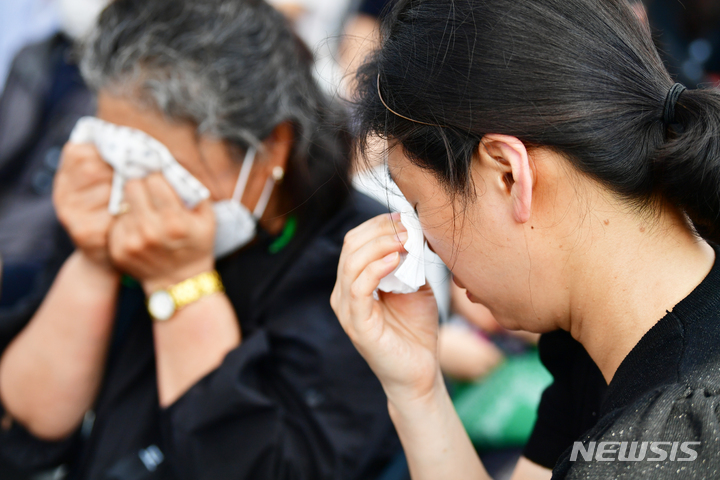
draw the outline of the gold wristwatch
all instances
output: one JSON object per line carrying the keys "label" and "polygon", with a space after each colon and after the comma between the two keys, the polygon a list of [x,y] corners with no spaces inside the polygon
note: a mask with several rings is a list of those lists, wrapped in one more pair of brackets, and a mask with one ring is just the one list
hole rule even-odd
{"label": "gold wristwatch", "polygon": [[165,321],[171,318],[177,310],[206,296],[216,293],[225,291],[220,277],[216,270],[202,273],[172,286],[166,289],[163,289],[153,292],[148,299],[147,303],[147,307],[151,317],[156,321]]}

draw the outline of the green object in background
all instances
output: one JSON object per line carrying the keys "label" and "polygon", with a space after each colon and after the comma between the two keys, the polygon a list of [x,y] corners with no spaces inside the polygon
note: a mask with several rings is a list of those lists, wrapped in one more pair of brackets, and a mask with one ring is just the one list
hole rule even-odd
{"label": "green object in background", "polygon": [[527,441],[533,429],[542,392],[552,382],[553,378],[540,361],[537,349],[533,349],[520,355],[510,357],[488,376],[476,382],[457,384],[453,400],[456,410],[473,443],[478,450],[486,450],[517,447],[522,447]]}

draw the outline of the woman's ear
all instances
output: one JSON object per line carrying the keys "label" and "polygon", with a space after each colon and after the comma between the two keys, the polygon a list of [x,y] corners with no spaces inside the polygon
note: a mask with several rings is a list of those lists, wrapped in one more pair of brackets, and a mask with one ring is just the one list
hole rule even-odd
{"label": "woman's ear", "polygon": [[520,140],[515,137],[497,134],[488,134],[483,137],[479,147],[479,153],[483,161],[493,167],[498,173],[497,180],[499,187],[508,194],[508,200],[512,202],[512,207],[514,219],[521,224],[530,220],[532,202],[534,173],[526,147]]}
{"label": "woman's ear", "polygon": [[286,170],[288,159],[291,153],[295,138],[295,134],[294,129],[291,123],[286,121],[277,125],[272,132],[263,142],[262,148],[259,152],[263,162],[263,166],[267,167],[268,175],[272,175],[273,170],[279,167],[283,170]]}

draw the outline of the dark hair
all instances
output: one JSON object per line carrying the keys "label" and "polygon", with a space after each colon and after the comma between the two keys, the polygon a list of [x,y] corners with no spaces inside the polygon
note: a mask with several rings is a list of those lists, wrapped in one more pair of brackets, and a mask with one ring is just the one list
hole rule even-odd
{"label": "dark hair", "polygon": [[[653,44],[648,27],[637,19],[626,0],[401,0],[382,26],[382,47],[359,72],[359,135],[376,134],[397,140],[413,163],[433,172],[452,194],[470,195],[469,168],[483,135],[491,133],[513,135],[530,147],[548,147],[564,155],[578,169],[638,206],[650,206],[655,199],[666,198],[687,212],[701,235],[720,242],[720,92],[708,90],[688,90],[681,95],[676,110],[676,125],[669,128],[662,121],[665,99],[673,83]],[[394,111],[414,122],[390,112],[378,96],[378,82],[383,101]]]}
{"label": "dark hair", "polygon": [[283,192],[289,208],[314,206],[313,215],[330,215],[347,195],[351,162],[351,141],[344,112],[325,95],[313,77],[313,57],[305,45],[291,30],[283,16],[262,0],[175,0],[169,1],[115,0],[101,14],[96,29],[83,44],[81,66],[85,81],[95,89],[107,89],[158,108],[169,118],[189,120],[197,124],[199,133],[211,134],[241,147],[258,146],[281,122],[290,121],[294,126],[295,140],[283,185]]}

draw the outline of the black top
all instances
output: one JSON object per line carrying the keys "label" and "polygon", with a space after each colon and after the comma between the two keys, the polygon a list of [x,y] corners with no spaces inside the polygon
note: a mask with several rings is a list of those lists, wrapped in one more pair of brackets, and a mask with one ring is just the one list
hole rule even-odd
{"label": "black top", "polygon": [[128,284],[122,288],[112,346],[102,388],[93,411],[76,434],[64,442],[42,442],[17,425],[0,436],[0,454],[26,469],[39,469],[62,463],[69,465],[72,479],[215,479],[373,479],[400,447],[387,412],[386,398],[378,381],[344,333],[329,304],[344,236],[349,229],[383,211],[378,203],[355,193],[332,219],[322,224],[312,220],[300,221],[296,235],[278,254],[270,246],[278,240],[262,232],[254,244],[216,263],[242,327],[242,345],[229,353],[220,367],[203,378],[170,407],[161,410],[158,405],[151,321],[145,309],[142,288]]}
{"label": "black top", "polygon": [[[623,361],[613,377],[602,405],[598,423],[581,438],[582,448],[572,447],[564,452],[553,473],[553,479],[623,478],[630,479],[650,478],[657,479],[719,478],[720,464],[720,262],[716,260],[714,267],[705,279],[696,289],[669,312],[644,336]],[[642,461],[618,461],[619,456],[627,459],[631,454]],[[604,445],[604,454],[598,453],[602,442],[621,442]],[[669,442],[654,445],[642,442]],[[694,445],[682,442],[701,442]],[[692,460],[694,450],[698,458]],[[612,461],[598,461],[599,457]]]}
{"label": "black top", "polygon": [[553,376],[554,381],[543,393],[538,409],[537,420],[532,433],[523,451],[523,455],[535,463],[550,469],[554,467],[563,452],[577,439],[595,425],[599,418],[600,408],[607,386],[606,382],[599,369],[581,344],[572,338],[569,332],[560,330],[542,335],[538,345],[541,361]]}

